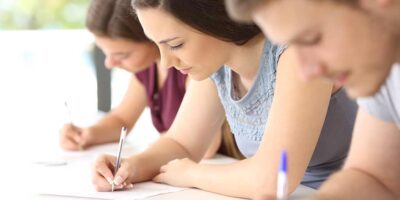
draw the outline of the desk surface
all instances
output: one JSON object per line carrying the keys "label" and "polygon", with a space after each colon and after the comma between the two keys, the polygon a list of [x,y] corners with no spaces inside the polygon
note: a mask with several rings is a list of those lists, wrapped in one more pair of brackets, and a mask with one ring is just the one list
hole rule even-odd
{"label": "desk surface", "polygon": [[[182,200],[204,200],[208,199],[219,200],[234,200],[239,198],[230,197],[226,196],[197,189],[188,189],[182,191],[154,196],[146,199],[147,200],[163,200],[167,199]],[[290,197],[291,200],[297,200],[304,199],[311,196],[316,191],[312,189],[302,185],[297,188],[297,189]],[[89,198],[84,198],[70,197],[50,195],[36,195],[35,198],[37,200],[73,200],[71,199],[78,200],[89,200]]]}
{"label": "desk surface", "polygon": [[[197,199],[201,200],[206,199],[239,199],[209,192],[197,189],[191,188],[182,191],[164,194],[146,198],[148,200],[176,199],[178,200],[182,199]],[[102,152],[106,153],[115,152],[116,144],[110,145],[104,145],[85,152],[76,152],[68,153],[64,154],[64,158],[72,162],[83,159],[86,160],[93,160],[91,159],[97,152]],[[64,196],[40,194],[34,191],[34,199],[41,200],[67,200],[74,199],[83,200],[94,199],[92,198],[81,198]],[[297,190],[292,194],[290,199],[303,199],[312,195],[316,191],[312,189],[302,185],[297,188]],[[202,163],[213,164],[219,164],[235,162],[235,160],[231,158],[225,156],[217,155],[214,159],[206,160],[202,161]],[[127,151],[123,152],[128,154],[137,153],[134,147],[128,147]]]}

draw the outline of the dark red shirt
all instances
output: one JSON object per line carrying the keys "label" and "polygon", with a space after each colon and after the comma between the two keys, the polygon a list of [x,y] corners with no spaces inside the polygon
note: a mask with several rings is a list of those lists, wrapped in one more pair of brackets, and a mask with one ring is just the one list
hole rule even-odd
{"label": "dark red shirt", "polygon": [[151,112],[152,122],[155,127],[160,133],[164,132],[168,130],[172,124],[174,120],[184,96],[186,89],[186,80],[187,76],[181,73],[174,68],[168,69],[167,77],[162,87],[163,88],[158,88],[158,78],[157,67],[155,63],[149,68],[135,74],[136,76],[145,88],[147,97],[147,103],[150,108]]}

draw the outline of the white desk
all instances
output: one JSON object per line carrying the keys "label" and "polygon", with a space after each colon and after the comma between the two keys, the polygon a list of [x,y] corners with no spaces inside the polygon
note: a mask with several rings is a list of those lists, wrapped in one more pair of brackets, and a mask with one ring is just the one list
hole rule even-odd
{"label": "white desk", "polygon": [[[163,194],[147,198],[145,199],[152,200],[172,199],[183,200],[192,199],[196,200],[197,199],[201,200],[208,199],[239,199],[235,198],[226,196],[204,191],[197,189],[187,189],[182,191],[171,193]],[[63,158],[71,162],[74,162],[78,160],[83,160],[87,161],[92,160],[99,152],[110,153],[115,152],[116,144],[110,145],[104,145],[90,150],[85,152],[77,153],[78,152],[64,154]],[[67,200],[74,199],[83,200],[94,199],[92,198],[82,198],[63,196],[43,194],[36,193],[33,190],[34,194],[34,199],[43,200]],[[302,199],[311,196],[315,190],[304,186],[299,186],[296,191],[292,194],[291,199]],[[203,163],[214,164],[219,164],[226,163],[235,162],[235,160],[231,158],[224,156],[218,155],[214,158],[209,160],[202,161]],[[131,146],[127,145],[124,152],[125,156],[136,153],[138,152]]]}
{"label": "white desk", "polygon": [[[230,197],[201,190],[197,189],[188,189],[183,191],[155,196],[145,199],[148,200],[163,200],[167,199],[182,200],[211,200],[209,199],[216,200],[234,200],[239,198]],[[307,198],[314,194],[315,190],[301,185],[297,189],[290,197],[291,200],[298,200]],[[37,200],[73,200],[71,199],[78,200],[91,200],[88,198],[66,197],[62,196],[48,195],[38,195],[34,198]]]}

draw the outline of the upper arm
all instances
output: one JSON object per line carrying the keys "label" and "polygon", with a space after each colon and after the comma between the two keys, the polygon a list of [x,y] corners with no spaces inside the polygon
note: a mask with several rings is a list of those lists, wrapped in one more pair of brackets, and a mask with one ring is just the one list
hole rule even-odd
{"label": "upper arm", "polygon": [[282,150],[287,149],[290,158],[289,161],[290,169],[289,174],[291,181],[289,190],[296,188],[302,178],[314,151],[316,145],[325,120],[331,96],[332,88],[332,84],[322,80],[314,80],[310,82],[305,82],[299,79],[296,72],[297,66],[296,58],[294,52],[289,48],[282,54],[277,68],[275,92],[267,124],[261,145],[255,157],[259,160],[264,163],[265,173],[272,185],[275,181],[274,176],[277,172],[280,154]]}
{"label": "upper arm", "polygon": [[393,123],[389,123],[381,120],[371,115],[361,107],[358,112],[354,130],[352,143],[349,155],[344,168],[351,168],[360,170],[372,176],[399,197],[400,197],[400,174],[400,129]]}
{"label": "upper arm", "polygon": [[129,86],[121,103],[115,108],[113,110],[109,115],[119,118],[129,129],[132,128],[143,111],[147,104],[147,98],[145,89],[143,85],[138,80],[135,75],[132,75]]}
{"label": "upper arm", "polygon": [[185,95],[175,119],[171,127],[167,132],[167,136],[172,138],[185,148],[194,160],[200,160],[207,149],[212,140],[214,135],[221,126],[224,119],[224,111],[219,99],[215,85],[210,79],[208,79],[201,81],[191,81]]}

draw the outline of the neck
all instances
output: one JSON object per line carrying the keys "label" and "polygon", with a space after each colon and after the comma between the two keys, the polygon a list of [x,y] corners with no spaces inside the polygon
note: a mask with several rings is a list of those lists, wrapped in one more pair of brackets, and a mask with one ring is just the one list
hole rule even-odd
{"label": "neck", "polygon": [[396,62],[399,63],[400,63],[400,0],[397,0],[392,2],[391,8],[387,14],[388,21],[390,22],[390,27],[394,28],[393,29],[392,31],[394,32],[396,37],[397,37],[397,52]]}
{"label": "neck", "polygon": [[263,48],[265,42],[265,38],[261,33],[255,37],[242,46],[234,45],[233,46],[231,53],[226,64],[235,72],[237,73],[240,78],[244,80],[251,81],[255,79],[259,66],[260,59],[262,54]]}

